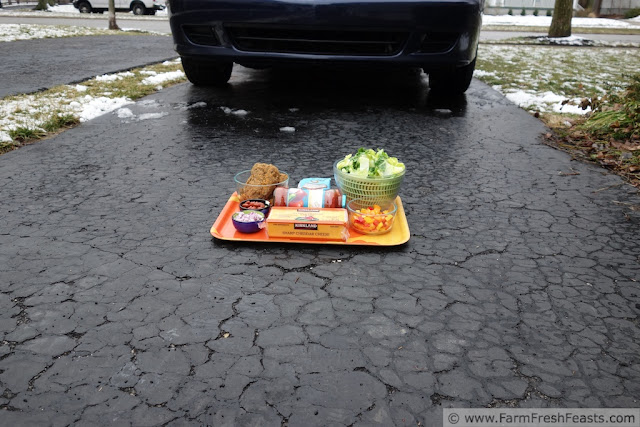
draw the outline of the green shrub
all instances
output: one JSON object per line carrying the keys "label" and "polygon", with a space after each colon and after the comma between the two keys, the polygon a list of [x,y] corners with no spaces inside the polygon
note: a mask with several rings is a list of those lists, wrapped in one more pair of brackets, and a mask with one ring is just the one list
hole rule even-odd
{"label": "green shrub", "polygon": [[513,15],[513,10],[511,9],[508,10],[508,15],[514,16]]}
{"label": "green shrub", "polygon": [[35,5],[35,10],[47,10],[48,8],[48,6],[54,6],[55,4],[55,0],[38,0],[38,2],[36,6]]}
{"label": "green shrub", "polygon": [[629,10],[624,14],[624,18],[627,19],[636,18],[634,17],[640,16],[640,8],[635,8],[630,10]]}
{"label": "green shrub", "polygon": [[526,10],[523,8],[521,12],[521,16],[525,16],[526,14]]}
{"label": "green shrub", "polygon": [[539,13],[538,9],[535,9],[533,13],[534,16],[538,16],[539,14]]}
{"label": "green shrub", "polygon": [[551,10],[547,10],[546,15],[546,16],[550,17],[552,16],[552,12]]}
{"label": "green shrub", "polygon": [[640,74],[631,76],[631,82],[627,88],[622,92],[616,91],[611,91],[599,99],[592,100],[592,108],[593,112],[582,127],[598,137],[607,137],[611,136],[616,139],[635,139],[640,137]]}

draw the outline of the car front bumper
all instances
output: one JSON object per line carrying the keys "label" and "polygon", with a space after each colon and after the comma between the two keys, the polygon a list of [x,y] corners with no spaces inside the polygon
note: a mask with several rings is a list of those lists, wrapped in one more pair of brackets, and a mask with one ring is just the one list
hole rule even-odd
{"label": "car front bumper", "polygon": [[176,51],[182,56],[206,59],[231,61],[252,66],[285,63],[367,63],[416,66],[434,69],[460,67],[468,64],[475,59],[481,24],[481,16],[484,0],[384,1],[359,2],[342,0],[313,1],[309,0],[169,0],[168,6],[171,26]]}

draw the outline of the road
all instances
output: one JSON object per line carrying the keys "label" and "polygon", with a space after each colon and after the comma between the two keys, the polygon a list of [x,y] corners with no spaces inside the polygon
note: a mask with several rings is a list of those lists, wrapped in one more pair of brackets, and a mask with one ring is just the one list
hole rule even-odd
{"label": "road", "polygon": [[[2,425],[134,425],[441,426],[443,407],[640,407],[640,295],[638,291],[640,240],[640,195],[618,177],[543,144],[544,125],[486,85],[475,80],[465,97],[435,98],[418,74],[336,73],[309,70],[285,74],[236,68],[227,88],[201,90],[187,83],[168,88],[131,106],[128,114],[107,114],[54,137],[0,156],[0,405]],[[303,177],[332,176],[332,162],[361,146],[381,147],[406,162],[407,174],[400,192],[412,236],[405,245],[383,248],[320,245],[231,242],[212,239],[208,231],[234,189],[232,175],[258,162],[272,163],[291,174],[293,185]],[[279,132],[282,126],[295,127],[295,133]],[[243,108],[247,115],[227,114]]]}

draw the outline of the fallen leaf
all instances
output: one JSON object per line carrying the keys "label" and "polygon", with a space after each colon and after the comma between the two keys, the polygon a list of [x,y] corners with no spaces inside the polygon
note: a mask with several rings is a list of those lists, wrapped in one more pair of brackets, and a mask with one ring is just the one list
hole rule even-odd
{"label": "fallen leaf", "polygon": [[640,150],[640,144],[638,145],[633,145],[628,142],[621,143],[621,142],[616,141],[612,141],[611,144],[614,148],[630,151],[635,151]]}

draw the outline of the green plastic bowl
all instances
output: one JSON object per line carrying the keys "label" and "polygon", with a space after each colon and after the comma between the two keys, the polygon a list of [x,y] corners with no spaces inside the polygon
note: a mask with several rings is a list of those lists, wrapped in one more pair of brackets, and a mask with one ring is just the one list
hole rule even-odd
{"label": "green plastic bowl", "polygon": [[337,186],[342,192],[346,196],[347,202],[356,199],[363,199],[363,202],[370,204],[386,205],[391,203],[396,199],[405,175],[406,170],[401,173],[387,177],[379,178],[364,178],[345,173],[339,170],[337,165],[342,159],[335,162],[333,167],[334,171],[334,176]]}

